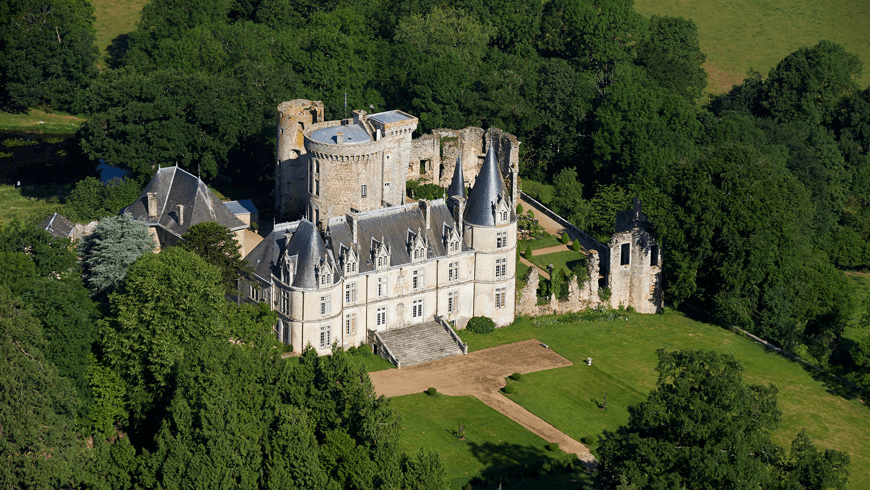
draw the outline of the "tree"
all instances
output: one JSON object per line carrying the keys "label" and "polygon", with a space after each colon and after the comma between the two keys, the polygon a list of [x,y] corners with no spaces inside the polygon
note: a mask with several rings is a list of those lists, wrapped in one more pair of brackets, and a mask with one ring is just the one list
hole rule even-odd
{"label": "tree", "polygon": [[779,422],[780,413],[776,405],[776,390],[774,386],[746,385],[742,378],[742,366],[732,355],[712,352],[694,351],[666,352],[658,350],[658,382],[646,401],[629,407],[629,423],[614,432],[606,431],[599,447],[601,467],[599,480],[603,488],[615,488],[626,485],[648,488],[757,488],[766,483],[769,461],[777,459],[780,450],[771,441],[770,433]]}
{"label": "tree", "polygon": [[220,271],[223,283],[228,293],[237,290],[237,282],[241,272],[247,271],[251,268],[243,259],[240,252],[240,246],[233,233],[228,228],[213,222],[202,222],[193,226],[184,234],[178,246],[196,254],[203,258],[205,262],[215,267]]}
{"label": "tree", "polygon": [[693,21],[679,17],[673,17],[653,15],[649,22],[649,40],[639,48],[637,63],[645,67],[648,73],[660,86],[689,100],[695,100],[701,96],[706,84],[706,73],[702,66],[707,56],[700,50],[697,26]]}
{"label": "tree", "polygon": [[119,282],[124,279],[128,267],[142,255],[154,249],[154,239],[149,233],[145,225],[133,221],[125,216],[114,216],[100,220],[93,233],[82,239],[79,246],[79,252],[82,258],[83,275],[86,285],[94,295],[106,294],[116,287]]}
{"label": "tree", "polygon": [[783,490],[818,489],[845,490],[848,486],[850,457],[842,452],[828,449],[823,451],[818,450],[803,429],[792,443],[790,456],[780,464],[783,475],[779,488]]}
{"label": "tree", "polygon": [[35,226],[23,224],[17,220],[13,221],[0,229],[0,250],[21,253],[28,255],[32,258],[38,275],[42,277],[55,276],[65,277],[77,269],[76,258],[70,247],[71,243],[69,239],[55,237],[46,231]]}
{"label": "tree", "polygon": [[16,111],[24,111],[28,108],[40,105],[47,105],[57,109],[68,110],[77,92],[86,87],[96,73],[95,64],[98,54],[94,41],[94,8],[88,0],[54,0],[47,2],[32,0],[14,0],[0,5],[0,95],[0,106]]}
{"label": "tree", "polygon": [[76,183],[66,202],[73,211],[72,219],[84,221],[96,220],[104,217],[116,215],[124,207],[135,201],[141,190],[137,182],[130,179],[113,179],[105,184],[93,177],[88,177]]}

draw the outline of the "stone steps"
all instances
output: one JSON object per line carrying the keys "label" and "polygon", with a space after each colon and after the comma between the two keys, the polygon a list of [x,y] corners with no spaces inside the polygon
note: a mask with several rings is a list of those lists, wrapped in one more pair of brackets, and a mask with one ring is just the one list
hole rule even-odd
{"label": "stone steps", "polygon": [[439,322],[427,322],[404,328],[379,332],[381,339],[400,363],[402,367],[418,364],[456,355],[461,355],[462,351],[452,337]]}

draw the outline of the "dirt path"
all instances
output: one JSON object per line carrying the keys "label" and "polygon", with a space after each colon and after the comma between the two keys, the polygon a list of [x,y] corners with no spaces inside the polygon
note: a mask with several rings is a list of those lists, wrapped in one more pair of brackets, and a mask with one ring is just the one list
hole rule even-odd
{"label": "dirt path", "polygon": [[538,271],[539,275],[546,278],[546,279],[550,279],[549,273],[548,273],[533,263],[523,257],[520,257],[520,262],[530,267],[536,268]]}
{"label": "dirt path", "polygon": [[533,339],[474,352],[464,356],[457,356],[405,368],[380,371],[369,373],[377,393],[389,397],[420,393],[430,387],[435,387],[440,393],[453,396],[474,396],[489,406],[512,419],[549,442],[557,442],[564,451],[576,454],[586,465],[595,465],[595,459],[586,447],[498,392],[506,384],[504,378],[515,372],[527,373],[573,365],[568,360],[542,345],[538,340]]}
{"label": "dirt path", "polygon": [[[570,244],[566,245],[561,245],[553,246],[545,248],[533,250],[531,251],[533,256],[536,256],[573,250]],[[578,252],[587,255],[588,251],[581,247],[581,248]]]}

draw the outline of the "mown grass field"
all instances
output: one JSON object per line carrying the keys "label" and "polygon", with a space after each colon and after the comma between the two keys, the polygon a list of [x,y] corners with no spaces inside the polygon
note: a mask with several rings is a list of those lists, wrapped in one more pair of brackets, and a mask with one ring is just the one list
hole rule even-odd
{"label": "mown grass field", "polygon": [[105,59],[107,49],[115,38],[121,35],[130,33],[136,29],[136,25],[141,17],[141,9],[149,0],[93,0],[96,17],[95,25],[96,37],[96,44],[101,54],[101,65]]}
{"label": "mown grass field", "polygon": [[[870,488],[870,409],[853,393],[814,375],[800,365],[758,346],[748,339],[718,327],[693,320],[679,313],[671,312],[661,315],[630,315],[628,321],[559,323],[551,316],[535,320],[520,318],[514,324],[487,335],[459,332],[472,351],[535,337],[575,364],[570,367],[528,374],[518,383],[512,399],[575,439],[617,428],[628,420],[627,406],[643,401],[656,382],[656,349],[706,349],[730,353],[743,363],[746,382],[777,385],[782,421],[774,436],[776,442],[786,448],[801,429],[805,429],[819,447],[843,450],[851,456],[851,488]],[[608,410],[599,410],[606,393]],[[592,366],[587,366],[584,361],[588,356],[593,358]]]}
{"label": "mown grass field", "polygon": [[862,0],[795,0],[788,2],[778,2],[766,0],[687,0],[677,1],[655,0],[635,0],[636,11],[648,17],[654,14],[685,17],[694,21],[698,26],[701,50],[707,55],[706,69],[708,74],[707,91],[713,94],[723,94],[734,84],[742,81],[748,70],[753,69],[764,75],[784,57],[802,46],[811,46],[824,39],[839,43],[862,60],[865,70],[860,82],[863,88],[870,85],[870,2]]}
{"label": "mown grass field", "polygon": [[9,185],[0,185],[0,227],[15,219],[35,224],[39,222],[39,218],[52,212],[62,209],[64,201],[71,190],[71,186],[67,185],[37,186],[26,186],[19,188]]}
{"label": "mown grass field", "polygon": [[63,135],[69,135],[74,134],[84,121],[81,117],[64,114],[53,114],[37,109],[31,109],[25,114],[16,114],[4,112],[0,112],[0,130],[16,132],[41,133]]}
{"label": "mown grass field", "polygon": [[[432,397],[423,393],[392,398],[390,403],[402,416],[400,435],[402,448],[408,454],[414,455],[421,446],[441,454],[446,466],[450,488],[459,488],[473,478],[489,475],[497,475],[505,469],[523,465],[533,465],[557,457],[557,453],[551,453],[544,448],[547,442],[473,397],[454,397],[439,395]],[[569,474],[563,474],[532,481],[536,484],[527,488],[576,488],[584,482],[591,483],[588,475],[579,469]],[[457,432],[459,423],[465,424],[464,440],[459,439]],[[506,484],[507,489],[524,488],[533,482],[525,482],[525,486]]]}

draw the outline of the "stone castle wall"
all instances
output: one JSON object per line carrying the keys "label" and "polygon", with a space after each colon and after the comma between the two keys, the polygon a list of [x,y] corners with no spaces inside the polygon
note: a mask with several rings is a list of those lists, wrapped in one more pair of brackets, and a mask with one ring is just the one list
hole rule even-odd
{"label": "stone castle wall", "polygon": [[529,269],[526,286],[519,293],[519,297],[517,301],[517,315],[533,317],[544,315],[572,313],[595,307],[603,303],[599,297],[598,290],[599,260],[598,253],[593,250],[589,256],[587,265],[590,277],[580,285],[576,277],[572,277],[569,281],[568,297],[564,300],[560,300],[551,294],[548,304],[538,305],[537,292],[540,281],[539,273],[534,266]]}

